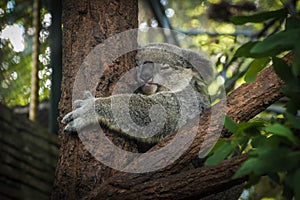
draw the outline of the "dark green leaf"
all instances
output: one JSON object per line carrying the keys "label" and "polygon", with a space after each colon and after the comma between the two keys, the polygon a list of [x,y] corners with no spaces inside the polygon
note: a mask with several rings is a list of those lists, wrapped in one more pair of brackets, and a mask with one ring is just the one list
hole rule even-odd
{"label": "dark green leaf", "polygon": [[291,69],[284,60],[281,59],[276,57],[273,57],[272,60],[273,63],[273,67],[276,73],[283,81],[288,82],[294,78],[293,73],[292,75]]}
{"label": "dark green leaf", "polygon": [[253,41],[255,42],[250,41],[252,42],[248,42],[239,47],[236,51],[234,55],[234,57],[253,57],[254,55],[250,53],[251,48],[257,44],[259,42],[257,41]]}
{"label": "dark green leaf", "polygon": [[255,151],[257,160],[256,164],[253,169],[253,173],[257,175],[260,175],[274,173],[283,172],[294,168],[298,165],[297,154],[294,154],[293,150],[285,148],[257,148]]}
{"label": "dark green leaf", "polygon": [[298,117],[290,113],[286,112],[285,115],[286,117],[294,127],[300,130],[300,117]]}
{"label": "dark green leaf", "polygon": [[[294,102],[293,103],[294,108],[299,108],[300,102],[300,80],[298,79],[294,79],[287,83],[282,89],[283,93],[290,98],[291,98],[290,102]],[[288,111],[291,112],[291,110]]]}
{"label": "dark green leaf", "polygon": [[233,133],[237,131],[238,130],[238,126],[236,122],[235,122],[230,118],[228,116],[224,116],[224,125],[229,131]]}
{"label": "dark green leaf", "polygon": [[[300,44],[298,43],[296,43],[294,47],[294,55],[293,60],[292,71],[294,75],[294,76],[298,76],[299,75],[300,67]],[[300,31],[299,31],[299,35],[297,40],[295,41],[300,41]],[[298,31],[299,30],[300,30],[299,28]]]}
{"label": "dark green leaf", "polygon": [[235,16],[231,18],[231,20],[234,24],[238,25],[242,25],[249,22],[252,23],[260,23],[273,18],[283,18],[287,15],[287,11],[284,9],[280,9],[280,10],[265,12],[263,12],[251,15],[245,16]]}
{"label": "dark green leaf", "polygon": [[296,29],[298,28],[299,30],[300,26],[300,20],[295,16],[291,16],[293,17],[289,17],[286,21],[286,26],[285,28],[286,30],[291,29]]}
{"label": "dark green leaf", "polygon": [[269,178],[278,184],[280,184],[280,178],[278,174],[279,173],[271,173],[270,175],[269,173]]}
{"label": "dark green leaf", "polygon": [[300,199],[300,169],[297,169],[294,176],[294,182],[293,187],[294,185],[295,198],[296,200]]}
{"label": "dark green leaf", "polygon": [[297,110],[298,110],[300,106],[300,102],[299,104],[296,100],[290,100],[287,104],[287,112],[288,112],[295,115],[297,114]]}
{"label": "dark green leaf", "polygon": [[264,130],[273,134],[276,135],[284,137],[290,140],[292,143],[297,144],[299,142],[295,136],[293,134],[291,130],[287,127],[277,123],[278,124],[275,124],[268,126],[265,128],[264,129]]}
{"label": "dark green leaf", "polygon": [[226,158],[234,151],[235,147],[235,146],[230,143],[226,142],[227,143],[224,143],[215,151],[213,155],[208,158],[205,163],[205,165],[215,165],[222,161]]}
{"label": "dark green leaf", "polygon": [[257,74],[263,69],[264,69],[269,62],[270,60],[267,56],[266,58],[254,59],[256,60],[252,61],[250,65],[248,70],[245,75],[245,80],[247,83],[255,81]]}
{"label": "dark green leaf", "polygon": [[261,42],[258,43],[251,49],[250,53],[257,54],[268,54],[266,55],[272,56],[276,55],[279,53],[284,51],[293,49],[294,45],[295,45],[300,33],[300,29],[291,29],[293,30],[288,30],[282,31],[268,37]]}
{"label": "dark green leaf", "polygon": [[225,143],[228,142],[224,139],[219,139],[215,144],[208,152],[205,156],[210,156],[218,149]]}
{"label": "dark green leaf", "polygon": [[260,135],[256,137],[251,140],[251,145],[255,148],[259,147],[259,146],[263,145],[266,139],[264,136]]}
{"label": "dark green leaf", "polygon": [[258,160],[257,158],[249,158],[241,167],[235,174],[233,177],[233,178],[237,178],[242,177],[246,175],[248,175],[252,173],[254,168],[257,166]]}

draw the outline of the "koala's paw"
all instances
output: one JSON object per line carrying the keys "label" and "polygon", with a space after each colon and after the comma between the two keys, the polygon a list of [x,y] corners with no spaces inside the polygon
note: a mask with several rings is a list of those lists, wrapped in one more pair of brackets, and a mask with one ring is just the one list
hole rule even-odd
{"label": "koala's paw", "polygon": [[84,94],[84,98],[81,100],[75,100],[74,103],[74,110],[67,114],[66,114],[62,120],[62,123],[67,124],[64,130],[72,132],[74,132],[78,131],[87,126],[92,124],[97,123],[97,117],[94,107],[95,109],[95,99],[96,99],[89,91],[85,91]]}

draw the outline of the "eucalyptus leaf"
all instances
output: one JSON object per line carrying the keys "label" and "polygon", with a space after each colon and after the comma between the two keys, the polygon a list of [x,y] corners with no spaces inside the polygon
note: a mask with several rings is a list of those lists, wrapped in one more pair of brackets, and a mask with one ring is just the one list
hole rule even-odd
{"label": "eucalyptus leaf", "polygon": [[277,123],[278,124],[275,124],[268,126],[265,128],[264,129],[264,130],[273,134],[276,135],[284,137],[291,141],[292,143],[297,144],[299,142],[295,136],[294,136],[292,131],[287,127]]}
{"label": "eucalyptus leaf", "polygon": [[238,25],[242,25],[246,23],[261,23],[267,20],[274,18],[283,18],[288,14],[286,9],[278,9],[280,10],[273,11],[263,12],[251,15],[245,16],[235,16],[231,18],[231,20],[234,24]]}
{"label": "eucalyptus leaf", "polygon": [[294,79],[294,77],[292,73],[291,69],[284,60],[281,59],[276,57],[272,57],[273,67],[276,73],[283,81],[288,82],[293,79]]}
{"label": "eucalyptus leaf", "polygon": [[232,120],[232,119],[225,115],[224,118],[224,125],[228,130],[229,131],[233,133],[237,131],[238,130],[238,126],[237,123]]}
{"label": "eucalyptus leaf", "polygon": [[257,44],[259,42],[257,41],[251,41],[249,42],[248,42],[239,47],[236,51],[234,55],[234,57],[254,57],[255,55],[250,53],[251,48]]}
{"label": "eucalyptus leaf", "polygon": [[264,58],[256,59],[250,63],[249,69],[248,70],[245,75],[245,80],[247,83],[255,81],[257,75],[261,70],[265,68],[270,61],[270,58],[266,57]]}
{"label": "eucalyptus leaf", "polygon": [[286,117],[292,125],[296,128],[300,130],[300,117],[298,117],[288,112],[286,112],[285,115]]}
{"label": "eucalyptus leaf", "polygon": [[205,165],[215,165],[219,163],[229,156],[234,150],[235,148],[236,147],[232,144],[227,142],[225,143],[224,143],[215,151],[213,155],[208,158],[205,163]]}
{"label": "eucalyptus leaf", "polygon": [[257,165],[258,161],[259,162],[257,158],[252,158],[254,157],[250,158],[245,162],[243,164],[239,170],[234,174],[233,178],[236,178],[243,177],[243,176],[251,174]]}
{"label": "eucalyptus leaf", "polygon": [[294,180],[293,183],[294,181],[293,187],[295,194],[295,198],[296,200],[300,199],[300,169],[297,169],[294,176]]}
{"label": "eucalyptus leaf", "polygon": [[293,49],[296,42],[299,37],[300,31],[300,29],[291,29],[293,30],[288,30],[282,31],[268,37],[262,41],[253,46],[251,50],[250,49],[250,53],[257,54],[266,54],[270,56],[273,56],[279,54],[279,53],[284,51]]}
{"label": "eucalyptus leaf", "polygon": [[[295,56],[293,58],[292,73],[293,71],[294,76],[298,76],[299,75],[300,67],[300,56],[296,56],[299,55],[300,55],[300,44],[298,43],[296,43],[293,50],[294,50],[294,54]],[[297,41],[300,41],[300,35],[299,33]],[[300,34],[300,31],[299,32]]]}
{"label": "eucalyptus leaf", "polygon": [[290,17],[286,20],[286,24],[285,28],[286,30],[291,29],[296,29],[298,28],[299,30],[300,26],[300,21],[296,16],[292,16]]}

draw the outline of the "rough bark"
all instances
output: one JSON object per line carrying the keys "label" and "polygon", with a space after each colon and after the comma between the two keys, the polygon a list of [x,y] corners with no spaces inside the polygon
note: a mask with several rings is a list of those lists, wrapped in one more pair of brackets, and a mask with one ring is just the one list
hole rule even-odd
{"label": "rough bark", "polygon": [[[115,194],[119,194],[118,198],[126,197],[131,191],[134,188],[138,185],[147,184],[152,181],[158,180],[180,172],[193,160],[198,156],[201,149],[206,149],[205,144],[203,147],[204,137],[206,140],[206,144],[210,144],[210,142],[215,142],[216,138],[215,136],[205,138],[208,132],[210,121],[210,111],[208,111],[201,116],[201,122],[199,126],[191,127],[187,125],[183,132],[187,137],[192,129],[197,129],[198,133],[192,144],[184,154],[176,161],[162,170],[146,174],[130,174],[120,173],[109,179],[102,185],[97,186],[94,191],[89,194],[85,199],[102,199],[109,198]],[[237,122],[246,121],[254,117],[255,115],[264,110],[270,105],[283,96],[280,89],[284,83],[277,77],[271,66],[260,73],[260,74],[255,82],[243,85],[238,88],[228,96],[226,106],[227,115],[232,118]],[[173,138],[171,138],[161,143],[149,150],[153,151],[162,147],[168,143]],[[226,137],[231,135],[223,128],[221,136]],[[216,108],[224,106],[224,101],[214,106]],[[211,132],[218,131],[220,127],[213,127]],[[135,164],[141,162],[138,158],[137,161],[133,161],[131,168]],[[164,193],[171,193],[176,191],[170,188],[170,190]],[[195,176],[192,180],[196,181],[200,177]],[[229,176],[233,175],[235,171],[231,170]],[[221,124],[217,123],[216,126],[224,126]],[[176,188],[176,184],[181,184],[178,182],[172,187]],[[206,190],[198,191],[199,194]],[[184,193],[184,189],[179,190]],[[221,186],[223,183],[220,179]],[[230,166],[222,166],[226,168]],[[209,174],[209,170],[205,172]],[[218,188],[217,184],[215,187]],[[220,118],[222,114],[220,113]]]}
{"label": "rough bark", "polygon": [[232,179],[233,174],[240,166],[242,162],[246,160],[246,156],[242,156],[227,160],[214,167],[204,167],[191,170],[161,178],[154,179],[148,174],[143,174],[145,182],[143,182],[139,179],[132,178],[128,179],[126,183],[124,182],[123,177],[114,176],[114,182],[108,182],[112,186],[118,188],[112,192],[106,184],[103,185],[103,189],[99,195],[91,199],[136,199],[134,198],[143,199],[199,199],[208,195],[215,194],[229,189],[238,184],[243,183],[246,179],[245,177],[237,179]]}
{"label": "rough bark", "polygon": [[[71,111],[71,106],[72,90],[74,83],[76,74],[84,59],[93,47],[102,42],[109,37],[121,32],[137,27],[138,12],[137,4],[137,0],[122,1],[114,0],[86,0],[82,1],[74,0],[64,0],[62,3],[63,43],[63,66],[62,95],[59,107],[60,112],[59,122],[65,114]],[[110,169],[94,159],[90,153],[84,149],[84,147],[77,136],[64,133],[62,124],[60,122],[60,154],[52,196],[52,199],[79,199],[84,196],[97,185],[101,184],[105,180],[114,174],[114,170]],[[134,54],[130,54],[122,57],[118,62],[111,65],[104,76],[101,80],[101,88],[100,95],[109,95],[111,85],[121,74],[128,70],[129,66],[133,66],[134,59]],[[134,145],[130,145],[121,138],[116,138],[114,142],[125,148],[130,147],[134,152]],[[96,91],[97,82],[85,84],[94,84]],[[91,74],[95,76],[98,74]]]}

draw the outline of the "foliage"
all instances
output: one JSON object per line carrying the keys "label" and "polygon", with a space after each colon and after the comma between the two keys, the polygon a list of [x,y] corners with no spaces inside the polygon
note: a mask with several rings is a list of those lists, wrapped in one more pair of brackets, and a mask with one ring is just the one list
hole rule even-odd
{"label": "foliage", "polygon": [[[299,12],[296,12],[296,5],[287,4],[283,9],[275,11],[265,12],[247,16],[233,17],[233,22],[237,24],[254,23],[265,23],[271,20],[279,23],[284,22],[284,26],[283,30],[278,30],[259,41],[251,41],[241,46],[235,53],[234,57],[245,57],[253,59],[247,72],[245,80],[249,82],[255,80],[256,74],[268,65],[270,59],[276,73],[286,84],[282,89],[283,94],[288,97],[288,101],[285,106],[285,113],[274,116],[268,121],[258,118],[238,124],[229,118],[225,116],[225,127],[233,133],[232,137],[228,140],[223,139],[218,142],[218,146],[214,148],[211,156],[207,159],[206,164],[211,165],[216,164],[221,161],[238,153],[247,153],[250,157],[235,174],[235,178],[247,175],[249,176],[249,186],[257,183],[260,178],[265,175],[283,187],[283,196],[288,199],[300,199],[300,116],[299,118],[300,111],[300,50],[300,34],[300,17]],[[289,64],[281,58],[289,51],[293,52],[293,63]]]}
{"label": "foliage", "polygon": [[[32,65],[32,45],[33,27],[32,23],[33,19],[32,9],[33,5],[33,1],[29,0],[23,1],[6,0],[0,2],[0,20],[1,18],[0,27],[2,32],[10,26],[16,26],[23,31],[24,45],[25,48],[21,51],[16,51],[10,40],[7,38],[0,38],[0,57],[2,62],[0,65],[0,102],[9,106],[20,105],[25,105],[29,103],[30,91],[30,77]],[[39,94],[41,100],[49,97],[50,83],[50,77],[51,71],[49,67],[49,57],[50,53],[48,45],[48,30],[49,24],[43,22],[41,32],[39,33],[40,37],[41,46],[39,58],[40,62],[40,72],[39,70],[40,86]],[[44,22],[45,22],[44,18],[48,12],[44,7],[41,11],[41,16]],[[16,37],[16,33],[12,32],[13,36]]]}

